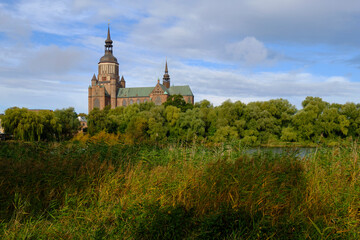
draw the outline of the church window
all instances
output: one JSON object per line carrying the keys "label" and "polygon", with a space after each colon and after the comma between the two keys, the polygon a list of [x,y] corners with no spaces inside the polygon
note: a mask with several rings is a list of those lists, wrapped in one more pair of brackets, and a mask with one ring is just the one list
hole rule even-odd
{"label": "church window", "polygon": [[161,105],[162,101],[161,103],[161,99],[158,95],[158,97],[156,97],[155,101],[155,105]]}
{"label": "church window", "polygon": [[140,104],[140,99],[137,99],[137,104]]}
{"label": "church window", "polygon": [[133,104],[133,99],[130,99],[130,105]]}
{"label": "church window", "polygon": [[124,98],[122,104],[124,106],[126,106],[126,100]]}

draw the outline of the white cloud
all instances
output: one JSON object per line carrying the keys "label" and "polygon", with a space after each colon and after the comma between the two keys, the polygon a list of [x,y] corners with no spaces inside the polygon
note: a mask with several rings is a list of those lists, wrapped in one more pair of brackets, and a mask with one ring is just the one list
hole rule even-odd
{"label": "white cloud", "polygon": [[253,37],[247,37],[240,41],[235,43],[229,44],[226,48],[227,53],[231,55],[233,59],[242,61],[243,62],[248,65],[252,65],[264,62],[267,58],[268,56],[268,52],[264,44]]}
{"label": "white cloud", "polygon": [[339,76],[327,77],[304,72],[292,73],[294,72],[279,72],[277,73],[269,72],[246,74],[239,71],[213,70],[200,67],[193,67],[179,64],[175,70],[169,69],[172,81],[176,81],[176,85],[189,84],[193,91],[197,101],[200,101],[199,96],[205,96],[209,101],[217,103],[225,99],[238,100],[245,102],[257,100],[262,101],[271,99],[282,98],[295,101],[293,104],[300,106],[300,102],[308,96],[317,96],[328,100],[339,101],[339,103],[344,103],[348,101],[360,102],[360,98],[358,94],[360,91],[360,83],[350,81],[344,77]]}
{"label": "white cloud", "polygon": [[12,41],[14,40],[19,41],[23,41],[30,37],[31,32],[30,27],[28,21],[13,13],[6,10],[6,5],[0,5],[0,33],[5,33],[7,37],[10,37]]}
{"label": "white cloud", "polygon": [[54,74],[67,74],[68,72],[81,70],[86,60],[89,55],[89,53],[85,51],[78,48],[73,47],[63,48],[53,45],[41,47],[32,53],[27,56],[22,64],[21,68],[25,70],[31,74],[39,75]]}

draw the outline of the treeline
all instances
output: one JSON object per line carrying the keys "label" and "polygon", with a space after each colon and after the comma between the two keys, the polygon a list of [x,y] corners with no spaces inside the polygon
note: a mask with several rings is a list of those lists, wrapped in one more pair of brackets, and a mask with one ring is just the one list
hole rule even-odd
{"label": "treeline", "polygon": [[[231,141],[239,141],[247,145],[266,144],[274,144],[288,142],[315,143],[333,143],[341,141],[357,139],[360,135],[360,104],[349,103],[343,104],[331,104],[317,97],[307,97],[302,103],[302,109],[298,110],[286,100],[278,99],[261,102],[253,102],[246,104],[239,101],[234,102],[226,101],[219,106],[214,107],[209,101],[204,100],[193,105],[184,103],[181,96],[176,96],[159,107],[150,102],[111,109],[108,107],[103,110],[95,109],[87,116],[89,137],[101,132],[118,134],[123,141],[132,143],[145,142],[183,142],[204,141],[217,143]],[[71,138],[79,129],[79,122],[73,108],[51,111],[32,112],[25,109],[11,108],[6,110],[2,122],[6,132],[14,135],[16,139],[29,140],[63,140]]]}
{"label": "treeline", "polygon": [[340,104],[331,104],[317,97],[307,97],[302,103],[302,109],[298,110],[286,100],[278,99],[261,102],[253,102],[246,104],[239,101],[235,102],[225,101],[222,105],[215,107],[206,99],[191,106],[185,105],[178,101],[169,101],[161,106],[156,106],[152,103],[135,104],[127,107],[118,107],[114,109],[106,108],[102,110],[94,109],[88,116],[88,131],[91,136],[102,131],[121,135],[126,140],[131,142],[148,141],[207,141],[214,142],[239,141],[245,144],[274,144],[282,142],[292,142],[315,143],[324,142],[328,143],[359,138],[360,132],[360,105],[352,103]]}
{"label": "treeline", "polygon": [[48,110],[43,110],[33,111],[23,108],[14,107],[6,110],[1,123],[6,133],[13,135],[15,139],[30,141],[38,141],[42,140],[47,141],[58,141],[67,140],[73,137],[79,130],[80,124],[77,118],[77,114],[74,110],[74,108],[70,108],[52,111]]}

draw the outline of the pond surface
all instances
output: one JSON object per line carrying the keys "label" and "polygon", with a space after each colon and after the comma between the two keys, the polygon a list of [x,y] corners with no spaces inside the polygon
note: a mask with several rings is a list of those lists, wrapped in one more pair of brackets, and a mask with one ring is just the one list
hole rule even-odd
{"label": "pond surface", "polygon": [[306,157],[306,156],[315,152],[317,148],[305,147],[258,147],[254,148],[251,148],[244,150],[245,153],[250,154],[262,153],[262,154],[266,153],[283,155],[283,154],[290,155],[294,155],[301,158]]}

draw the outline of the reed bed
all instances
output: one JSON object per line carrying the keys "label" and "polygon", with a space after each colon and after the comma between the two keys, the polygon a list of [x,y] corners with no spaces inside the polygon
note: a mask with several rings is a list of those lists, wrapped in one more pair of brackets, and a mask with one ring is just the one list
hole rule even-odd
{"label": "reed bed", "polygon": [[332,148],[318,148],[315,152],[302,157],[295,150],[277,154],[269,152],[257,152],[249,155],[245,149],[229,144],[207,147],[198,145],[186,146],[168,144],[164,146],[112,144],[104,142],[29,143],[21,142],[0,142],[0,235],[2,239],[360,239],[360,202],[359,149],[356,143],[348,146]]}

